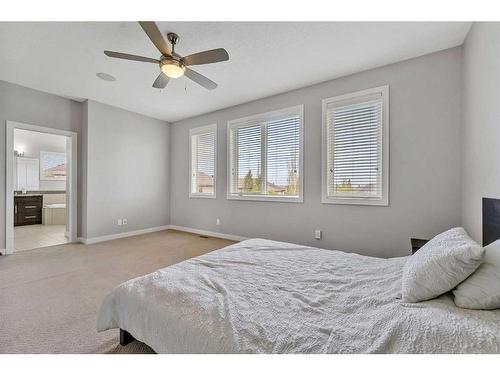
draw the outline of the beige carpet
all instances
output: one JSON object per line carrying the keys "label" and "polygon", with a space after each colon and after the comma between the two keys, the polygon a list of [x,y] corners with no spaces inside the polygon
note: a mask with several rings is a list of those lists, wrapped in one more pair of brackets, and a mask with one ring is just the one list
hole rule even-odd
{"label": "beige carpet", "polygon": [[75,244],[67,244],[17,253],[9,256],[0,256],[0,353],[151,353],[151,349],[145,345],[137,342],[121,347],[118,342],[118,330],[112,330],[102,333],[97,333],[95,327],[97,313],[103,297],[117,285],[131,278],[146,274],[158,269],[207,252],[232,244],[232,241],[213,238],[203,238],[193,234],[170,230],[91,245]]}

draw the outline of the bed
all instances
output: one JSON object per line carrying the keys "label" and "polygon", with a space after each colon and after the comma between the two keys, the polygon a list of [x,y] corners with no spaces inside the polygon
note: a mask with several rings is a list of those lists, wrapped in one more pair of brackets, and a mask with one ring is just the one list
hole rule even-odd
{"label": "bed", "polygon": [[500,311],[469,310],[456,307],[449,293],[428,302],[406,303],[401,302],[401,286],[402,268],[407,257],[384,259],[260,239],[251,239],[227,247],[159,270],[148,275],[130,280],[120,285],[105,298],[98,319],[98,332],[119,327],[123,344],[134,338],[147,344],[157,353],[500,353]]}

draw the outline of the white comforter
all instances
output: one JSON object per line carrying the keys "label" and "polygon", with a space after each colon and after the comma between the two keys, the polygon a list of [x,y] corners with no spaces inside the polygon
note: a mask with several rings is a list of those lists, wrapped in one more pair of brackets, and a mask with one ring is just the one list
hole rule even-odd
{"label": "white comforter", "polygon": [[120,327],[147,344],[158,353],[463,353],[500,353],[500,311],[479,311],[457,308],[448,295],[426,302],[412,304],[401,302],[401,272],[406,258],[383,259],[259,239],[252,239],[183,262],[126,282],[117,287],[103,302],[97,325],[99,331]]}

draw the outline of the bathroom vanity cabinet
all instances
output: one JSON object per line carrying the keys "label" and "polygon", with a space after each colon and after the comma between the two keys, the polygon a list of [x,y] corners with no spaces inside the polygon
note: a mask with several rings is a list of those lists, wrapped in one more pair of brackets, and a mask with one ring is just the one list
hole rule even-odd
{"label": "bathroom vanity cabinet", "polygon": [[43,195],[30,195],[26,196],[14,196],[14,226],[28,225],[35,224],[42,224],[42,219]]}

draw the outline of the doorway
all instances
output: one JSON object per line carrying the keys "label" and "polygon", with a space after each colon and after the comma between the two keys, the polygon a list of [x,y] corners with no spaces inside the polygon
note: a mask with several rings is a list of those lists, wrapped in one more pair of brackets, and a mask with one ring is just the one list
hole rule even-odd
{"label": "doorway", "polygon": [[77,235],[77,134],[73,132],[10,121],[7,121],[6,148],[6,245],[5,254],[64,243],[76,241]]}

